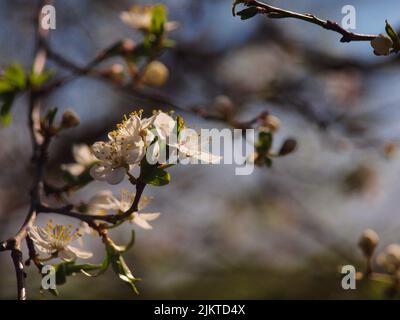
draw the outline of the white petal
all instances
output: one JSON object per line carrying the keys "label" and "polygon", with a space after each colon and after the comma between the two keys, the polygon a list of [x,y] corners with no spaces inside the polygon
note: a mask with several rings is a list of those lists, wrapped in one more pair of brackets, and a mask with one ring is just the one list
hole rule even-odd
{"label": "white petal", "polygon": [[121,167],[110,170],[106,175],[106,181],[110,184],[114,185],[118,184],[122,182],[124,178],[126,173],[126,169],[122,167]]}
{"label": "white petal", "polygon": [[147,146],[148,146],[153,142],[155,138],[155,134],[152,132],[148,130],[147,131],[145,138],[144,136],[144,141],[146,145]]}
{"label": "white petal", "polygon": [[144,145],[145,144],[141,145],[140,144],[135,147],[129,150],[124,152],[124,156],[126,160],[127,163],[131,165],[132,164],[139,164],[143,158],[145,154],[145,150]]}
{"label": "white petal", "polygon": [[37,226],[31,226],[29,229],[28,233],[31,238],[34,242],[38,243],[44,246],[49,245],[52,243],[52,240],[49,234],[43,229]]}
{"label": "white petal", "polygon": [[139,214],[142,219],[146,221],[152,221],[156,219],[160,216],[161,213],[143,213]]}
{"label": "white petal", "polygon": [[87,259],[92,257],[93,255],[93,253],[86,251],[80,249],[72,246],[67,246],[65,250],[71,253],[76,257],[83,259]]}
{"label": "white petal", "polygon": [[152,198],[153,197],[142,196],[139,202],[138,208],[139,210],[140,211],[146,207],[147,207],[150,202],[151,202]]}
{"label": "white petal", "polygon": [[121,192],[120,206],[119,209],[124,212],[128,210],[131,206],[133,202],[135,195],[135,193],[130,192],[126,189],[122,189]]}
{"label": "white petal", "polygon": [[146,129],[151,125],[153,124],[156,118],[156,115],[154,115],[149,118],[145,118],[141,119],[141,127],[142,129]]}
{"label": "white petal", "polygon": [[77,163],[74,163],[70,164],[64,164],[60,167],[63,171],[67,171],[69,173],[73,176],[78,176],[84,172],[86,167],[84,165]]}
{"label": "white petal", "polygon": [[34,243],[38,251],[42,253],[50,254],[53,252],[51,239],[45,238],[44,238],[38,233],[39,227],[34,226],[29,228],[28,233],[31,239]]}
{"label": "white petal", "polygon": [[67,262],[71,261],[76,259],[77,256],[76,255],[73,251],[69,250],[69,245],[62,250],[58,251],[58,257],[63,260]]}
{"label": "white petal", "polygon": [[96,158],[103,161],[107,161],[108,160],[110,156],[112,151],[112,147],[110,143],[101,142],[97,142],[93,144],[92,149],[94,154]]}
{"label": "white petal", "polygon": [[107,174],[111,171],[111,167],[105,165],[101,163],[93,166],[90,170],[90,175],[96,180],[103,181],[107,180],[106,179]]}
{"label": "white petal", "polygon": [[103,190],[95,194],[90,200],[88,204],[90,208],[102,210],[100,209],[107,210],[118,210],[120,205],[119,201],[114,196],[111,191],[107,190]]}
{"label": "white petal", "polygon": [[73,145],[73,154],[74,158],[78,163],[86,166],[92,164],[96,159],[90,149],[88,145],[84,144]]}
{"label": "white petal", "polygon": [[152,229],[152,226],[138,214],[136,213],[134,213],[131,221],[132,221],[140,227],[144,229],[148,230]]}
{"label": "white petal", "polygon": [[[80,224],[79,231],[79,233],[84,234],[92,234],[92,230],[93,231],[89,226],[88,223],[82,221]],[[83,238],[81,237],[78,239],[80,240]]]}
{"label": "white petal", "polygon": [[176,124],[175,120],[167,114],[163,112],[160,112],[156,117],[153,123],[155,127],[160,138],[164,140],[168,137],[170,136],[174,129]]}
{"label": "white petal", "polygon": [[154,143],[147,148],[146,155],[147,162],[150,164],[155,164],[158,162],[160,155],[160,146],[158,142],[158,141]]}

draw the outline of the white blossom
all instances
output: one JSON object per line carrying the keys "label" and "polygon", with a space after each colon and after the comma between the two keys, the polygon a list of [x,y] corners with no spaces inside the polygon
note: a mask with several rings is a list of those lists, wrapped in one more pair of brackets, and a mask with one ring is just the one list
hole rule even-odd
{"label": "white blossom", "polygon": [[129,167],[139,164],[145,153],[144,144],[142,140],[136,142],[130,141],[121,141],[97,142],[91,147],[97,159],[100,159],[99,163],[91,168],[90,173],[94,179],[107,182],[114,185],[120,183],[124,179],[126,172],[131,168]]}
{"label": "white blossom", "polygon": [[[93,215],[105,215],[110,211],[114,211],[118,214],[121,214],[129,210],[133,202],[135,197],[135,193],[132,193],[125,189],[121,190],[121,196],[119,200],[113,195],[111,191],[102,191],[98,193],[89,200],[87,212]],[[144,196],[142,196],[139,202],[138,208],[139,212],[134,212],[131,216],[130,221],[136,224],[140,227],[144,229],[152,229],[152,227],[148,222],[157,219],[160,215],[160,213],[138,213],[143,209],[151,202],[151,198]]]}
{"label": "white blossom", "polygon": [[159,111],[156,115],[153,124],[160,139],[165,140],[170,137],[176,127],[176,122],[171,116],[166,113]]}
{"label": "white blossom", "polygon": [[77,163],[65,164],[61,165],[61,169],[69,173],[74,176],[78,176],[84,172],[88,168],[90,167],[99,160],[94,156],[89,147],[85,144],[78,144],[73,146],[73,156],[76,162]]}
{"label": "white blossom", "polygon": [[71,242],[81,237],[81,235],[78,230],[72,230],[72,226],[58,225],[53,226],[51,220],[44,229],[38,226],[33,226],[29,228],[28,233],[39,252],[49,255],[49,258],[58,257],[65,261],[72,261],[78,258],[87,259],[92,257],[92,253],[70,245]]}
{"label": "white blossom", "polygon": [[156,117],[155,115],[149,118],[142,118],[142,111],[131,113],[130,117],[125,119],[123,122],[117,125],[117,129],[108,134],[110,140],[119,141],[117,142],[142,145],[143,140],[144,146],[148,146],[154,140],[155,136],[150,130],[150,128],[154,121]]}
{"label": "white blossom", "polygon": [[[132,6],[130,10],[121,12],[120,17],[123,22],[133,28],[144,31],[149,31],[151,27],[152,18],[153,14],[153,6]],[[169,32],[170,31],[175,30],[178,26],[177,22],[172,21],[165,24],[165,31]]]}
{"label": "white blossom", "polygon": [[222,157],[203,151],[203,145],[200,143],[201,141],[199,134],[195,130],[191,129],[183,129],[180,133],[178,138],[178,142],[175,144],[168,144],[172,147],[174,147],[178,150],[180,159],[186,157],[201,161],[201,162],[211,164],[215,164],[219,163]]}

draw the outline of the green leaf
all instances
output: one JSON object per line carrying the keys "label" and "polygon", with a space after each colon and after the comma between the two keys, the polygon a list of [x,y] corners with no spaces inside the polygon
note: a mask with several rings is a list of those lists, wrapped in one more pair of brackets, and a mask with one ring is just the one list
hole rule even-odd
{"label": "green leaf", "polygon": [[56,108],[53,108],[49,109],[45,117],[46,124],[47,123],[50,127],[53,124],[55,117],[58,111],[58,108],[54,107]]}
{"label": "green leaf", "polygon": [[400,38],[398,34],[389,23],[386,19],[386,24],[385,28],[386,32],[393,42],[393,47],[396,52],[400,50]]}
{"label": "green leaf", "polygon": [[11,122],[12,118],[11,109],[16,95],[13,91],[9,93],[4,93],[0,95],[1,106],[0,109],[0,122],[3,127],[7,127]]}
{"label": "green leaf", "polygon": [[125,253],[127,251],[134,245],[135,241],[135,232],[133,229],[131,232],[131,238],[128,244],[124,245],[115,245],[114,243],[114,249],[115,249],[120,253]]}
{"label": "green leaf", "polygon": [[7,80],[3,78],[1,79],[0,80],[0,94],[7,93],[8,93],[15,90],[12,84]]}
{"label": "green leaf", "polygon": [[238,12],[237,15],[240,16],[241,20],[246,20],[251,18],[257,15],[258,11],[257,7],[250,7],[248,8],[247,8]]}
{"label": "green leaf", "polygon": [[262,154],[265,154],[269,152],[272,146],[273,141],[273,137],[272,133],[268,132],[260,132],[258,138],[256,145],[256,151]]}
{"label": "green leaf", "polygon": [[21,65],[16,63],[10,65],[5,69],[3,77],[5,80],[15,88],[22,90],[25,88],[26,84],[26,78],[25,73]]}
{"label": "green leaf", "polygon": [[169,173],[163,169],[159,168],[154,168],[148,171],[148,173],[142,177],[142,180],[146,183],[155,186],[163,186],[169,184],[171,177]]}
{"label": "green leaf", "polygon": [[176,118],[177,128],[177,135],[178,137],[180,133],[185,126],[185,123],[182,117],[178,115]]}
{"label": "green leaf", "polygon": [[39,74],[32,72],[29,77],[29,81],[32,86],[35,87],[39,87],[42,85],[52,77],[54,73],[52,70],[46,70]]}
{"label": "green leaf", "polygon": [[55,266],[56,274],[56,283],[57,285],[61,285],[66,283],[67,277],[81,272],[87,275],[88,271],[93,271],[101,269],[103,266],[103,264],[98,265],[96,264],[77,264],[73,261],[69,262],[67,262],[61,263]]}
{"label": "green leaf", "polygon": [[161,4],[160,4],[153,6],[152,13],[152,17],[150,30],[151,32],[152,33],[158,37],[162,35],[164,32],[164,28],[165,24],[167,21],[167,11],[165,6]]}
{"label": "green leaf", "polygon": [[106,246],[110,259],[111,264],[113,271],[117,274],[119,278],[123,281],[137,294],[139,294],[137,289],[135,283],[141,279],[135,278],[126,263],[121,254],[113,243],[108,243]]}
{"label": "green leaf", "polygon": [[[97,277],[104,273],[108,268],[110,264],[110,259],[108,251],[106,249],[105,255],[103,261],[101,265],[99,265],[99,268],[95,269],[88,270],[88,268],[82,268],[81,271],[83,274],[89,277]],[[99,271],[95,274],[92,274],[87,271],[90,271],[94,270]]]}

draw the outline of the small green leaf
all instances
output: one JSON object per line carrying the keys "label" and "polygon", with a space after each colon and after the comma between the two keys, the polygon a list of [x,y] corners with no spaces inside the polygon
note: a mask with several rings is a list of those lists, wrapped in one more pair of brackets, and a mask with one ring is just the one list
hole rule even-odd
{"label": "small green leaf", "polygon": [[393,47],[396,52],[400,50],[400,38],[398,34],[389,23],[386,19],[386,24],[385,28],[386,32],[393,42]]}
{"label": "small green leaf", "polygon": [[[98,268],[85,267],[80,270],[83,274],[89,277],[97,277],[104,273],[108,268],[110,264],[110,259],[108,251],[106,249],[105,255],[103,261],[101,265],[96,265]],[[98,272],[96,274],[92,274],[87,271],[91,271],[95,270]]]}
{"label": "small green leaf", "polygon": [[72,262],[67,262],[61,263],[55,266],[56,274],[56,283],[57,285],[61,285],[66,283],[67,277],[81,272],[87,275],[89,270],[90,271],[100,270],[105,266],[102,264],[99,265],[95,264],[75,264],[75,261],[70,261]]}
{"label": "small green leaf", "polygon": [[48,125],[52,125],[54,121],[56,115],[58,111],[58,108],[54,107],[56,108],[53,108],[49,109],[45,117],[45,119]]}
{"label": "small green leaf", "polygon": [[1,79],[0,80],[0,94],[7,93],[8,93],[15,90],[12,84],[7,80],[3,78]]}
{"label": "small green leaf", "polygon": [[185,123],[182,117],[178,115],[176,118],[177,128],[177,135],[178,137],[180,133],[185,126]]}
{"label": "small green leaf", "polygon": [[153,6],[152,13],[151,27],[150,29],[151,33],[152,33],[158,37],[162,35],[164,32],[164,27],[167,20],[167,11],[165,6],[160,4]]}
{"label": "small green leaf", "polygon": [[257,15],[258,11],[257,7],[250,7],[248,8],[247,8],[238,12],[237,15],[240,16],[241,20],[246,20],[251,18]]}
{"label": "small green leaf", "polygon": [[265,154],[269,152],[272,146],[273,142],[273,137],[272,133],[268,132],[260,132],[258,138],[258,140],[256,144],[256,149],[258,153]]}
{"label": "small green leaf", "polygon": [[134,245],[135,241],[135,232],[136,231],[132,230],[131,237],[131,239],[128,244],[124,245],[115,245],[114,243],[114,248],[120,253],[125,253],[127,251]]}
{"label": "small green leaf", "polygon": [[135,283],[141,279],[139,279],[135,278],[126,263],[121,254],[117,249],[114,243],[108,243],[106,246],[110,259],[111,264],[113,271],[117,274],[119,278],[123,281],[138,295],[138,291],[136,287]]}
{"label": "small green leaf", "polygon": [[169,184],[171,177],[169,173],[163,169],[159,168],[154,168],[150,170],[149,170],[148,174],[144,175],[142,178],[145,183],[155,186],[163,186]]}
{"label": "small green leaf", "polygon": [[3,78],[7,81],[15,88],[22,90],[25,88],[26,84],[26,78],[25,73],[21,65],[16,63],[10,65],[5,69],[4,73]]}
{"label": "small green leaf", "polygon": [[13,91],[8,93],[3,93],[0,97],[1,104],[0,111],[0,122],[3,127],[7,127],[11,122],[12,118],[11,109],[16,95]]}
{"label": "small green leaf", "polygon": [[29,77],[29,81],[32,86],[35,87],[39,87],[42,85],[52,77],[54,73],[52,70],[46,70],[39,74],[32,72]]}

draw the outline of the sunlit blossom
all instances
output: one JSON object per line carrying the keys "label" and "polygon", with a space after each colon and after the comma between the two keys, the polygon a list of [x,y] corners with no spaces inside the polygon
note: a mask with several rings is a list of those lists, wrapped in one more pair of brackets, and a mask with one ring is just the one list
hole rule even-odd
{"label": "sunlit blossom", "polygon": [[87,259],[92,257],[92,253],[78,248],[69,244],[82,236],[77,229],[73,230],[71,225],[68,226],[56,224],[54,226],[50,220],[46,227],[42,228],[38,226],[33,226],[29,228],[28,234],[34,243],[37,250],[41,253],[49,255],[47,258],[54,258],[58,257],[65,261],[72,261],[78,258]]}

